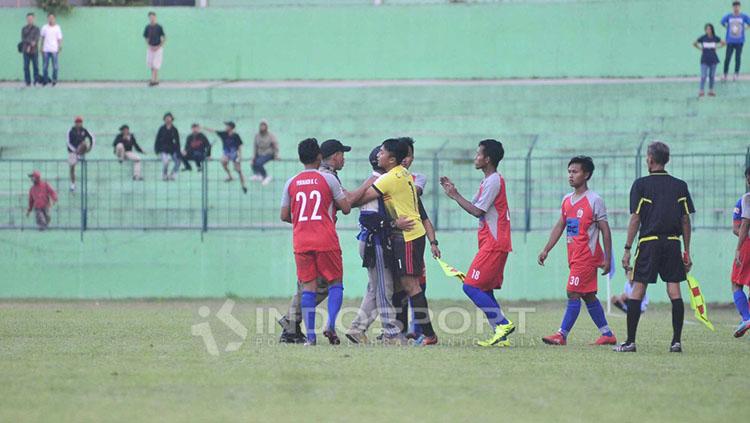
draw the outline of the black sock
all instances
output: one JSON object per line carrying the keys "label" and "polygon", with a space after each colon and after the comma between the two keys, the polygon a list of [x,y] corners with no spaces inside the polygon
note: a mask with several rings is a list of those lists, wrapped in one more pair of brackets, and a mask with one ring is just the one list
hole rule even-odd
{"label": "black sock", "polygon": [[627,338],[626,343],[635,343],[637,328],[639,320],[641,313],[641,306],[642,300],[628,299],[627,302]]}
{"label": "black sock", "polygon": [[405,291],[399,291],[394,293],[393,294],[393,306],[396,310],[396,320],[398,325],[400,325],[401,333],[406,333],[407,330],[409,330],[409,303],[407,300],[408,298]]}
{"label": "black sock", "polygon": [[422,329],[423,334],[428,337],[433,337],[435,333],[431,323],[428,311],[428,303],[423,291],[419,291],[421,292],[411,297],[414,315],[415,324],[419,324]]}
{"label": "black sock", "polygon": [[681,342],[681,335],[684,319],[684,304],[682,299],[675,299],[671,300],[672,306],[672,316],[673,334],[672,345],[676,342]]}

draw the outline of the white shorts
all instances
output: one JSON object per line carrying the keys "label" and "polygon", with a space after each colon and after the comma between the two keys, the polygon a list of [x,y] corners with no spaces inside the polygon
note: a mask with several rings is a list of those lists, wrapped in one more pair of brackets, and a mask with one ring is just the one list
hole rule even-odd
{"label": "white shorts", "polygon": [[77,153],[70,153],[69,151],[68,158],[68,162],[70,166],[74,166],[78,163],[79,159],[79,157]]}
{"label": "white shorts", "polygon": [[153,50],[149,47],[147,50],[147,65],[149,69],[160,69],[162,64],[163,54],[163,47]]}

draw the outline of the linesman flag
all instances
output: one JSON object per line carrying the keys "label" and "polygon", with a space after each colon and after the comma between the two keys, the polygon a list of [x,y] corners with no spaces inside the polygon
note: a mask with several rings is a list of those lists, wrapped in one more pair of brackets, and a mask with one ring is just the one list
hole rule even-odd
{"label": "linesman flag", "polygon": [[709,320],[707,314],[707,309],[704,298],[697,280],[692,275],[688,275],[687,278],[688,285],[691,297],[691,307],[694,311],[696,319],[704,323],[710,330],[715,331],[713,324]]}
{"label": "linesman flag", "polygon": [[446,276],[451,277],[457,277],[462,283],[464,280],[466,275],[462,272],[455,268],[456,267],[451,266],[441,259],[439,258],[435,258],[438,263],[444,272]]}

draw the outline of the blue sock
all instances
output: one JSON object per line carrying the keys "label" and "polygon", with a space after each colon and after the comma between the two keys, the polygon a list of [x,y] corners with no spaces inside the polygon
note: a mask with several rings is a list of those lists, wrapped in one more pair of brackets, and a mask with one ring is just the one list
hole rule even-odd
{"label": "blue sock", "polygon": [[463,289],[467,296],[471,299],[474,304],[484,312],[490,324],[493,328],[500,324],[506,324],[507,320],[503,314],[496,300],[494,299],[494,295],[488,293],[478,288],[465,284],[464,283]]}
{"label": "blue sock", "polygon": [[596,300],[586,304],[588,311],[590,316],[602,335],[609,336],[613,336],[606,319],[604,310],[601,304],[598,300]]}
{"label": "blue sock", "polygon": [[337,316],[341,308],[343,299],[343,285],[340,283],[329,286],[328,295],[328,319],[327,328],[335,332],[335,324]]}
{"label": "blue sock", "polygon": [[566,338],[574,325],[577,318],[580,312],[581,305],[580,303],[580,299],[576,298],[577,299],[568,299],[567,307],[561,325],[560,329],[560,333]]}
{"label": "blue sock", "polygon": [[747,321],[750,320],[750,308],[748,304],[748,299],[743,290],[736,290],[733,296],[736,307],[739,313],[742,317],[743,321]]}
{"label": "blue sock", "polygon": [[500,324],[504,325],[510,323],[509,321],[504,315],[498,301],[496,299],[494,295],[494,291],[492,290],[488,290],[490,291],[484,291],[492,302],[495,307],[499,310],[499,318],[497,321],[498,324]]}
{"label": "blue sock", "polygon": [[301,299],[301,308],[303,319],[305,323],[306,335],[309,342],[316,342],[315,325],[316,294],[317,293],[309,291],[303,291]]}

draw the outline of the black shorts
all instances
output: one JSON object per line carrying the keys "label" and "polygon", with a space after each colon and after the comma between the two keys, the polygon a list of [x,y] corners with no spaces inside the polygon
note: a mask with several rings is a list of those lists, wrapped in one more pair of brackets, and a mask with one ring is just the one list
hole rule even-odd
{"label": "black shorts", "polygon": [[657,279],[657,274],[664,282],[680,282],[685,281],[687,277],[684,263],[682,257],[680,238],[676,236],[646,237],[640,240],[636,253],[633,271],[633,281],[645,283],[655,283]]}
{"label": "black shorts", "polygon": [[391,236],[393,248],[394,262],[394,270],[398,276],[412,276],[421,277],[424,275],[425,267],[424,257],[426,245],[426,236],[422,236],[416,239],[409,241],[405,241],[402,234],[398,233]]}

